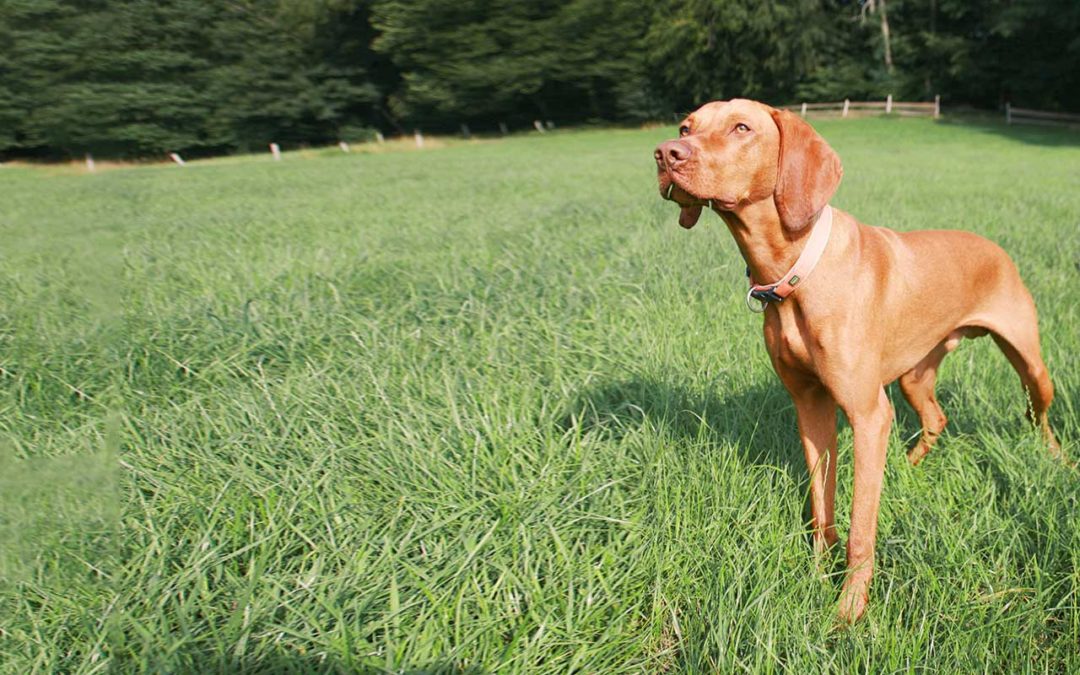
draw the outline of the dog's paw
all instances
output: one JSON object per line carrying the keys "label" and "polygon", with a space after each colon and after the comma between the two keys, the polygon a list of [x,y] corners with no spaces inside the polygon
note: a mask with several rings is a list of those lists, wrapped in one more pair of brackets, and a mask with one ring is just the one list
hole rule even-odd
{"label": "dog's paw", "polygon": [[869,579],[864,580],[849,578],[845,583],[842,590],[838,609],[837,618],[840,623],[849,625],[854,623],[862,617],[865,612],[868,601]]}
{"label": "dog's paw", "polygon": [[917,466],[930,451],[930,446],[926,441],[920,440],[916,445],[911,448],[907,454],[907,459],[912,466]]}

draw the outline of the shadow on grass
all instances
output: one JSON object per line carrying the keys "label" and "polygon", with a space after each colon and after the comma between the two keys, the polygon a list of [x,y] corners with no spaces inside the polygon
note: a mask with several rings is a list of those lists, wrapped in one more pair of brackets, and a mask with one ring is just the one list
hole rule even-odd
{"label": "shadow on grass", "polygon": [[805,480],[806,474],[794,409],[787,393],[776,379],[725,392],[719,384],[715,389],[702,390],[654,379],[634,377],[603,382],[584,388],[564,413],[559,426],[566,432],[576,427],[581,433],[599,433],[617,439],[646,427],[667,435],[674,441],[700,441],[733,447],[750,463],[782,466],[798,483]]}
{"label": "shadow on grass", "polygon": [[[779,381],[759,383],[737,391],[702,391],[676,384],[641,378],[628,378],[594,385],[582,391],[563,416],[560,426],[565,432],[576,426],[584,433],[599,433],[618,439],[645,425],[664,432],[675,440],[699,440],[703,437],[716,444],[732,445],[749,463],[781,465],[798,481],[806,480],[806,472],[793,404]],[[963,414],[960,396],[947,387],[939,386],[938,397],[949,418],[948,432],[970,435],[987,429],[974,416]],[[895,425],[901,438],[908,442],[904,451],[918,439],[921,427],[918,416],[905,401],[895,382],[887,390],[896,412]],[[838,410],[838,432],[845,423],[843,413]],[[1022,419],[1018,401],[1015,424],[1018,428]]]}
{"label": "shadow on grass", "polygon": [[[746,463],[781,466],[797,485],[805,485],[808,478],[793,405],[785,389],[774,379],[725,391],[721,385],[711,389],[701,389],[655,379],[633,377],[602,382],[584,388],[563,414],[558,426],[565,432],[575,428],[581,433],[598,433],[615,440],[647,428],[665,435],[675,442],[705,442],[713,446],[733,448]],[[948,435],[972,437],[987,434],[1013,436],[1026,430],[1028,423],[1024,416],[1024,394],[1017,382],[1015,406],[1004,414],[990,418],[982,411],[970,408],[970,399],[947,384],[938,384],[937,396],[948,419],[945,435],[927,457],[948,450]],[[905,453],[919,440],[922,425],[918,416],[905,400],[897,384],[893,383],[887,389],[895,414],[894,425]],[[842,412],[838,411],[838,434],[847,423]],[[1003,475],[999,467],[991,466],[986,469],[993,475]],[[1060,440],[1064,424],[1054,425]]]}
{"label": "shadow on grass", "polygon": [[1000,136],[1010,140],[1026,144],[1052,147],[1057,146],[1065,147],[1080,146],[1080,128],[1074,127],[1013,124],[1009,125],[1005,123],[1002,115],[1000,120],[981,115],[973,117],[963,116],[952,118],[947,117],[940,120],[940,124],[961,127],[975,131]]}
{"label": "shadow on grass", "polygon": [[[1034,430],[1026,415],[1030,403],[1018,380],[1013,383],[1012,398],[1008,406],[995,415],[986,415],[984,410],[973,408],[970,398],[948,384],[938,383],[936,393],[940,406],[948,421],[942,438],[928,456],[933,455],[944,441],[947,445],[949,436],[975,436],[986,434],[1011,437]],[[921,433],[921,423],[917,414],[906,402],[896,382],[886,388],[895,410],[894,426],[905,443],[905,451],[909,450],[917,441]],[[1060,443],[1066,448],[1070,430],[1066,406],[1051,404],[1049,411],[1050,425]],[[1059,385],[1056,393],[1059,398],[1065,398]]]}
{"label": "shadow on grass", "polygon": [[[654,379],[633,377],[602,382],[583,389],[561,417],[560,426],[564,432],[576,427],[583,433],[598,433],[617,439],[646,426],[660,431],[675,440],[691,441],[704,439],[715,444],[732,445],[749,463],[780,465],[799,482],[805,480],[806,472],[793,404],[781,384],[775,379],[724,392],[722,388],[703,390]],[[938,384],[937,396],[948,419],[945,435],[969,436],[987,433],[1011,435],[1025,431],[1028,424],[1024,416],[1025,398],[1018,382],[1015,388],[1015,406],[990,420],[982,411],[968,409],[971,401],[948,384]],[[886,387],[895,412],[894,426],[903,442],[905,453],[918,439],[922,429],[919,417],[907,403],[897,384]],[[1064,420],[1055,420],[1056,410],[1051,406],[1051,422],[1060,437]],[[846,423],[842,412],[838,412],[838,431]]]}

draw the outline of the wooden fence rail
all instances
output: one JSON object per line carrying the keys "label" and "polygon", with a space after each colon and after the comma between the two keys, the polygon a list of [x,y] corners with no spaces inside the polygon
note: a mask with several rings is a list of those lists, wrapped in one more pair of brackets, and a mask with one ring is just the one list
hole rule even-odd
{"label": "wooden fence rail", "polygon": [[1005,110],[1007,124],[1022,124],[1056,126],[1080,126],[1080,114],[1057,113],[1023,108],[1012,107],[1011,104],[1006,103]]}
{"label": "wooden fence rail", "polygon": [[901,116],[940,117],[940,96],[935,96],[934,102],[904,102],[894,101],[890,94],[885,101],[852,101],[848,99],[839,102],[805,103],[783,106],[781,108],[794,112],[799,112],[804,118],[809,114],[822,114],[833,115],[837,113],[844,118],[858,114],[892,114]]}

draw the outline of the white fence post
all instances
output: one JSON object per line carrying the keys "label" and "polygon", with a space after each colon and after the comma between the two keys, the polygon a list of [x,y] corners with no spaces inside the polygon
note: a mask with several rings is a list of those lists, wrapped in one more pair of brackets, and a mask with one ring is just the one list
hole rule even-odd
{"label": "white fence post", "polygon": [[807,103],[803,101],[801,108],[801,116],[805,118],[806,117],[807,109]]}
{"label": "white fence post", "polygon": [[849,99],[845,99],[844,102],[842,116],[846,118],[848,116],[850,101]]}
{"label": "white fence post", "polygon": [[540,133],[545,133],[545,129],[543,123],[539,120],[534,120],[533,124],[535,129]]}
{"label": "white fence post", "polygon": [[934,118],[936,119],[940,117],[940,95],[935,95],[934,108]]}
{"label": "white fence post", "polygon": [[93,158],[90,153],[86,153],[85,158],[86,164],[88,171],[93,172],[97,169]]}
{"label": "white fence post", "polygon": [[892,94],[888,94],[886,102],[886,107],[885,114],[891,114],[892,110],[892,105],[893,101]]}
{"label": "white fence post", "polygon": [[414,137],[415,143],[417,148],[424,148],[424,139],[422,134],[420,130],[414,130]]}
{"label": "white fence post", "polygon": [[375,131],[375,135],[377,142],[381,144],[385,142],[385,138],[383,134],[379,131]]}
{"label": "white fence post", "polygon": [[1006,119],[1006,123],[1010,125],[1012,124],[1011,104],[1007,101],[1005,105]]}
{"label": "white fence post", "polygon": [[175,163],[180,166],[185,166],[185,162],[179,154],[175,152],[171,152],[173,153],[169,153],[169,158]]}
{"label": "white fence post", "polygon": [[270,143],[269,147],[273,157],[274,161],[281,161],[281,153],[280,146],[276,143]]}

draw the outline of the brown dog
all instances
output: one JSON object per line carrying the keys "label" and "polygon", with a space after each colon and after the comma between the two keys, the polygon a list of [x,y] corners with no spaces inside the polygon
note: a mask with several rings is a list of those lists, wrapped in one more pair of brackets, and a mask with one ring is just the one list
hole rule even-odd
{"label": "brown dog", "polygon": [[[850,622],[863,615],[873,570],[875,541],[887,441],[894,413],[883,387],[899,378],[902,393],[921,419],[922,436],[907,456],[916,465],[930,449],[947,422],[934,394],[936,374],[942,359],[962,338],[991,334],[1019,375],[1030,399],[1029,417],[1039,425],[1053,453],[1061,454],[1046,418],[1054,390],[1041,357],[1035,306],[1012,261],[996,244],[971,233],[956,231],[919,231],[902,233],[865,225],[841,210],[831,209],[831,226],[822,255],[809,274],[793,280],[799,287],[784,300],[766,302],[763,333],[772,364],[794,402],[810,480],[814,550],[821,552],[835,544],[834,505],[837,448],[836,407],[844,410],[854,433],[854,490],[845,579],[839,609],[840,618]],[[728,225],[756,283],[783,279],[799,258],[841,180],[841,162],[829,145],[798,116],[747,100],[707,103],[682,122],[679,139],[662,143],[655,151],[661,194],[681,205],[680,225],[692,228],[707,205]]]}

